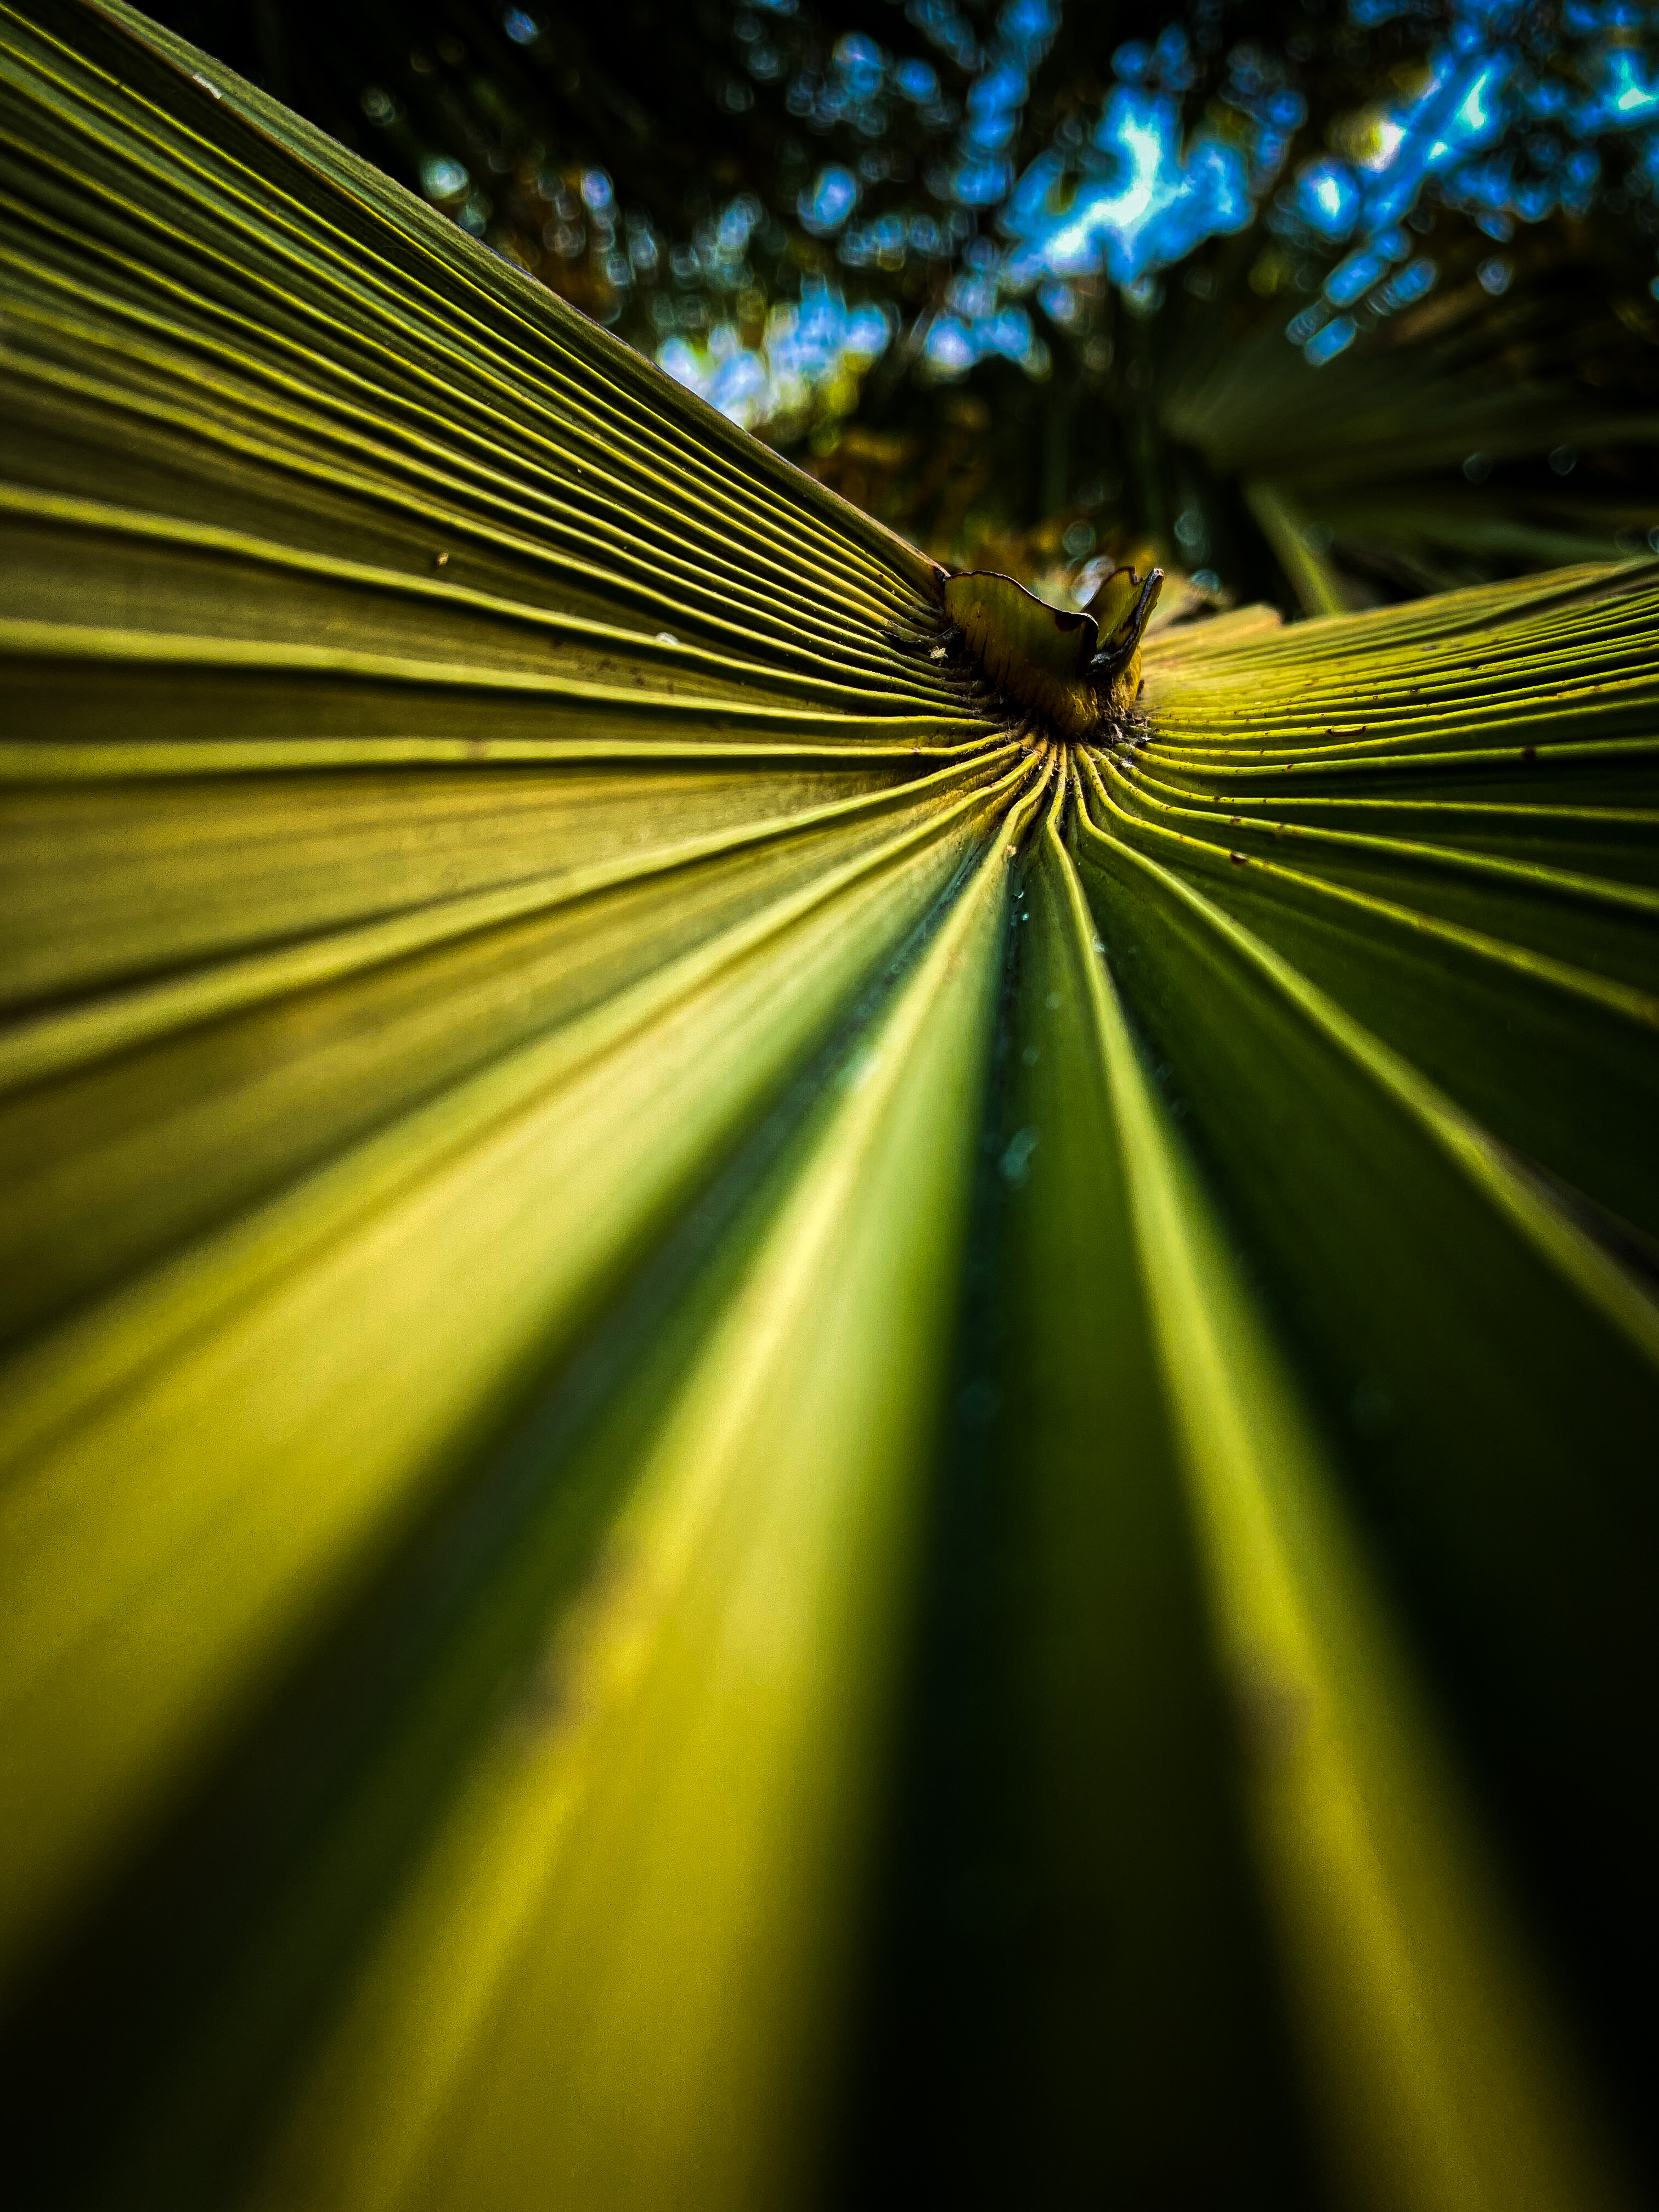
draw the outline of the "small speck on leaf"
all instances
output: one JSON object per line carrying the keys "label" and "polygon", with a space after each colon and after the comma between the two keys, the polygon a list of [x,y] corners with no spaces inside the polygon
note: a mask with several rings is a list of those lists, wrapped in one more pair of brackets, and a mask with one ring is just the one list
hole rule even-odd
{"label": "small speck on leaf", "polygon": [[1037,1147],[1038,1139],[1036,1130],[1027,1127],[1018,1132],[1005,1150],[1000,1164],[1000,1171],[1006,1182],[1015,1187],[1022,1185],[1029,1175],[1032,1158]]}

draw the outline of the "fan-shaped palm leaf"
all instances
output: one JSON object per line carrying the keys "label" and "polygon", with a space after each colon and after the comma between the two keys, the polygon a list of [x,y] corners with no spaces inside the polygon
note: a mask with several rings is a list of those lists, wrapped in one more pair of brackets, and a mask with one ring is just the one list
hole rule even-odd
{"label": "fan-shaped palm leaf", "polygon": [[362,2207],[772,2202],[827,2167],[866,2200],[916,2166],[970,2195],[1515,2208],[1628,2202],[1604,2141],[1636,2127],[1650,2031],[1656,1413],[1656,611],[1650,571],[1589,569],[1291,629],[1247,612],[1152,641],[1141,742],[1064,747],[1010,720],[947,650],[931,564],[758,447],[356,161],[122,7],[62,3],[4,18],[5,968],[1,1964],[12,2024],[10,2163],[26,2202]]}

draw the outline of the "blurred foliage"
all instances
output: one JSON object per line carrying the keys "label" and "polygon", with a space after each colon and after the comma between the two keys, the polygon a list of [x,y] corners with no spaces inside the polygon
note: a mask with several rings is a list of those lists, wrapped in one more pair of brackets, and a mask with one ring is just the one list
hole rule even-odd
{"label": "blurred foliage", "polygon": [[1056,596],[1085,599],[1105,559],[1158,557],[1173,574],[1164,621],[1200,603],[1261,594],[1311,610],[1368,604],[1571,559],[1646,553],[1659,514],[1653,456],[1659,313],[1652,292],[1659,144],[1640,9],[1625,3],[1481,7],[1281,0],[1061,9],[1056,0],[745,4],[478,7],[462,0],[198,2],[159,13],[371,158],[733,416],[948,562],[1005,567]]}

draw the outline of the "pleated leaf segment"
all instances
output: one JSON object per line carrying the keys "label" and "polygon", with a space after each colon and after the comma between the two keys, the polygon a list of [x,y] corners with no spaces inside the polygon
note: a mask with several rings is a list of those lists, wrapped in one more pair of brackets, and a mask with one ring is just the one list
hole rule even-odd
{"label": "pleated leaf segment", "polygon": [[47,1],[0,16],[4,536],[0,1079],[0,1960],[10,2203],[322,2212],[956,2201],[1581,2211],[1638,2203],[1653,2171],[1659,1235],[1659,597],[1648,567],[1575,571],[1289,629],[1255,611],[1148,637],[1137,713],[1066,740],[956,652],[933,568],[339,148],[125,8]]}

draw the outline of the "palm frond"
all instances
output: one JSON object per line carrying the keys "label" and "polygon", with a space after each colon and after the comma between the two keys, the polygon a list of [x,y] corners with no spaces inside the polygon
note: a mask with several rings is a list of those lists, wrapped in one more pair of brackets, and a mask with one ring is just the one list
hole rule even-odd
{"label": "palm frond", "polygon": [[0,1486],[1,1945],[13,2167],[26,2203],[387,2208],[778,2202],[830,2175],[860,2202],[915,2172],[974,2196],[1572,2208],[1629,2203],[1650,2142],[1653,1813],[1639,1768],[1655,1705],[1659,1040],[1659,589],[1648,566],[1585,568],[1286,628],[1254,609],[1149,641],[1144,729],[1107,748],[1056,744],[963,674],[930,562],[742,434],[369,168],[115,1],[45,0],[3,25],[4,603]]}
{"label": "palm frond", "polygon": [[[1340,611],[1365,592],[1393,597],[1518,572],[1620,559],[1645,550],[1658,517],[1645,482],[1646,457],[1659,436],[1659,417],[1626,378],[1617,390],[1587,382],[1584,367],[1637,349],[1632,335],[1607,307],[1546,283],[1528,302],[1490,301],[1470,270],[1367,342],[1320,368],[1308,368],[1285,343],[1283,309],[1206,319],[1192,313],[1166,344],[1158,380],[1157,410],[1164,435],[1197,454],[1214,485],[1237,484],[1307,611]],[[1599,457],[1600,469],[1579,468],[1578,455]],[[1545,465],[1552,453],[1568,474]]]}

